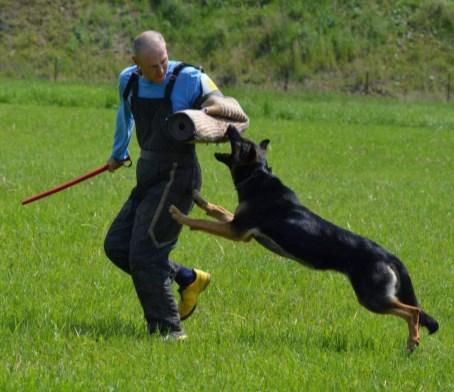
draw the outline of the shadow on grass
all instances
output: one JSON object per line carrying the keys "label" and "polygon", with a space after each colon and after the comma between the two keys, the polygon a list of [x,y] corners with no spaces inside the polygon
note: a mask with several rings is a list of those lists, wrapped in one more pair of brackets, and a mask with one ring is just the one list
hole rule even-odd
{"label": "shadow on grass", "polygon": [[140,338],[148,337],[147,336],[145,325],[139,325],[136,323],[131,322],[111,317],[113,318],[98,318],[91,320],[69,320],[64,323],[62,327],[62,333],[63,333],[69,336],[74,335],[79,337],[84,336],[92,338],[96,340],[106,340],[117,337]]}
{"label": "shadow on grass", "polygon": [[139,324],[113,317],[105,318],[95,318],[88,320],[66,319],[68,320],[56,320],[46,319],[29,312],[26,316],[3,316],[1,323],[1,329],[8,331],[14,334],[41,335],[56,334],[68,336],[87,337],[96,340],[107,340],[113,338],[124,337],[141,339],[148,336],[145,325]]}

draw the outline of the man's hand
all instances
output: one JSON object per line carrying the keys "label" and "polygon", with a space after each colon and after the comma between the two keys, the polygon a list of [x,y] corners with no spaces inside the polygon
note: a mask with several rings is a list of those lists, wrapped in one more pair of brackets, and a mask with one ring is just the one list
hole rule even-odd
{"label": "man's hand", "polygon": [[111,157],[111,158],[108,159],[107,163],[109,172],[113,172],[122,166],[123,166],[124,162],[125,161],[118,161]]}

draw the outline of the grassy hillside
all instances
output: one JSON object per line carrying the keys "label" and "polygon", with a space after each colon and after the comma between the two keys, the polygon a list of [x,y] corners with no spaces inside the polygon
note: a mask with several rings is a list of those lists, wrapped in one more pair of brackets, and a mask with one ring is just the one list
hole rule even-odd
{"label": "grassy hillside", "polygon": [[119,70],[129,62],[129,49],[132,39],[142,30],[153,28],[163,32],[169,43],[170,53],[173,58],[203,65],[221,86],[249,83],[282,87],[294,87],[403,95],[416,93],[446,96],[449,75],[453,74],[454,54],[454,0],[399,0],[331,1],[237,0],[233,1],[209,0],[171,0],[129,1],[115,0],[95,2],[84,0],[25,0],[18,2],[11,0],[0,0],[0,75],[17,78],[114,80]]}

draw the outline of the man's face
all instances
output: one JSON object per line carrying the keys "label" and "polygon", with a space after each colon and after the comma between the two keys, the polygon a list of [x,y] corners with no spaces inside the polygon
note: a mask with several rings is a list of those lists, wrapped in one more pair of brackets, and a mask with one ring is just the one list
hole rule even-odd
{"label": "man's face", "polygon": [[161,83],[164,81],[168,65],[168,58],[167,51],[165,45],[161,45],[153,50],[152,50],[141,53],[137,56],[133,56],[133,59],[136,65],[141,69],[143,77],[148,80],[155,83]]}

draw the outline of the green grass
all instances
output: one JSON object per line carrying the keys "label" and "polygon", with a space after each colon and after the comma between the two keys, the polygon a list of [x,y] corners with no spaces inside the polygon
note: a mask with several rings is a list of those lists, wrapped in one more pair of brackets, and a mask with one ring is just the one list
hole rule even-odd
{"label": "green grass", "polygon": [[[402,259],[410,271],[418,297],[425,309],[439,320],[442,329],[430,338],[424,330],[420,347],[409,357],[405,352],[407,326],[399,319],[371,314],[359,306],[347,280],[339,274],[314,272],[268,252],[256,244],[237,244],[184,229],[173,257],[181,263],[211,271],[213,280],[195,315],[183,324],[190,338],[183,344],[169,344],[147,335],[140,308],[130,279],[114,267],[103,254],[102,245],[106,229],[134,184],[134,169],[122,169],[111,175],[107,173],[73,188],[26,206],[19,205],[22,199],[103,164],[110,153],[115,113],[110,104],[115,97],[115,87],[64,85],[34,83],[29,91],[21,81],[0,86],[0,234],[0,353],[0,390],[74,390],[239,391],[325,391],[336,390],[453,391],[454,353],[454,278],[453,255],[454,221],[452,198],[454,191],[454,113],[446,104],[355,99],[337,96],[280,95],[254,91],[233,91],[251,114],[251,139],[271,138],[269,162],[276,174],[297,192],[304,204],[324,217],[379,242]],[[213,151],[228,150],[228,146],[200,145],[198,149],[204,175],[203,195],[233,210],[237,198],[227,170],[212,158]],[[135,141],[131,153],[138,156]]]}

